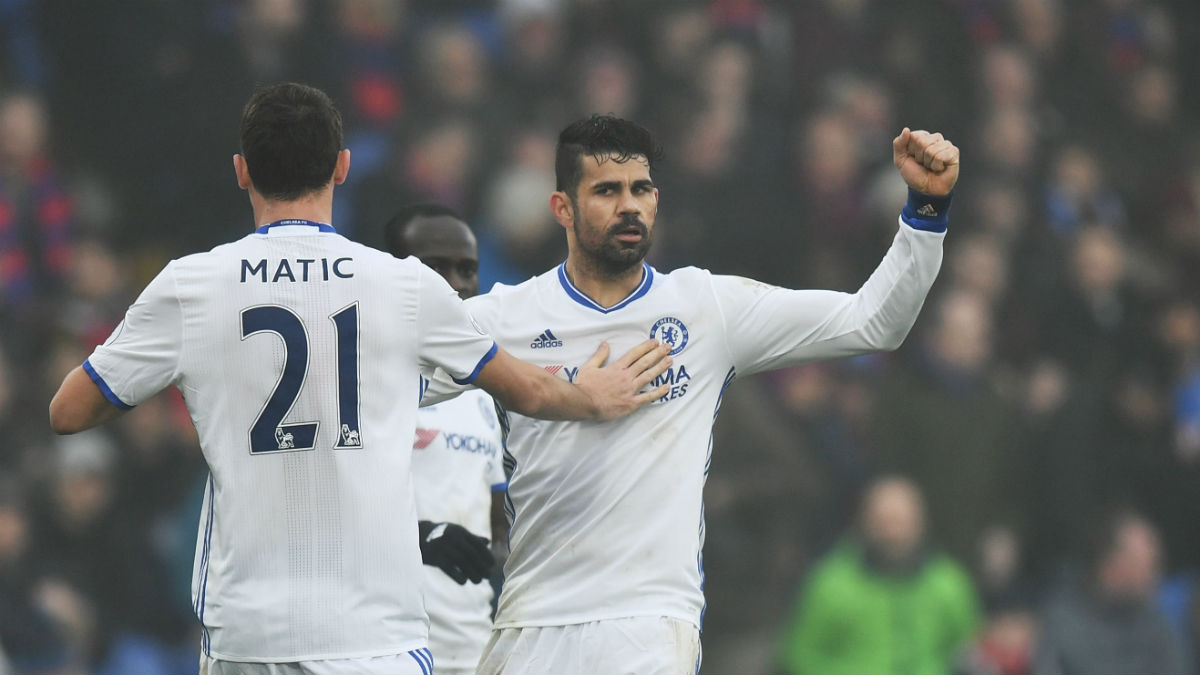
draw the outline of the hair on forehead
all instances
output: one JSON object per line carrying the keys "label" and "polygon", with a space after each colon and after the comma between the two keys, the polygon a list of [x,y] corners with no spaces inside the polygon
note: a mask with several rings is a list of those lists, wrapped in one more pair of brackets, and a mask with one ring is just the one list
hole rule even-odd
{"label": "hair on forehead", "polygon": [[655,138],[652,132],[637,123],[610,115],[596,115],[579,120],[567,126],[559,135],[555,166],[557,190],[566,192],[574,196],[583,175],[582,157],[589,154],[601,162],[607,158],[622,164],[634,157],[644,157],[651,171],[663,157],[662,147]]}

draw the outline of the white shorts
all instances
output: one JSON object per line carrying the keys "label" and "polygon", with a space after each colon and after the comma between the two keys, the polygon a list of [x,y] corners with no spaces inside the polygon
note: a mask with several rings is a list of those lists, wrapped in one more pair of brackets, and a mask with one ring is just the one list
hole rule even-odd
{"label": "white shorts", "polygon": [[369,675],[431,675],[433,671],[433,660],[428,649],[418,649],[405,653],[385,656],[272,663],[245,662],[220,660],[201,654],[200,659],[199,675],[340,675],[346,673]]}
{"label": "white shorts", "polygon": [[539,673],[553,673],[557,675],[694,675],[700,671],[700,631],[689,622],[667,617],[632,617],[561,626],[495,629],[481,659],[478,670],[479,675],[531,675]]}

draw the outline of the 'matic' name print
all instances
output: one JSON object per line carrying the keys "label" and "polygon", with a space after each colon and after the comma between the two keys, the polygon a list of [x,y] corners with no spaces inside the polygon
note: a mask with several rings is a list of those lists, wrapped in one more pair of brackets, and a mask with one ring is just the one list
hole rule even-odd
{"label": "'matic' name print", "polygon": [[263,258],[252,264],[249,260],[241,259],[240,282],[245,284],[249,278],[263,283],[328,281],[332,278],[350,279],[355,276],[349,265],[355,261],[349,257],[341,257],[331,261],[327,258],[311,259],[298,258],[290,261],[284,257],[274,264]]}

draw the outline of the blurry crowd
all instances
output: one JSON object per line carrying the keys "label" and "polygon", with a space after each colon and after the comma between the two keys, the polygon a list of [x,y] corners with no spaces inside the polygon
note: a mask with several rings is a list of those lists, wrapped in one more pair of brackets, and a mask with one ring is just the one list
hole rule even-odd
{"label": "blurry crowd", "polygon": [[353,168],[336,197],[335,227],[348,236],[378,246],[389,215],[410,201],[439,201],[465,214],[480,236],[482,285],[521,280],[562,260],[566,245],[548,210],[556,132],[574,118],[604,111],[639,121],[659,133],[668,156],[656,173],[662,203],[650,262],[662,270],[690,264],[794,288],[857,289],[888,247],[905,191],[891,164],[889,141],[903,126],[941,131],[963,150],[942,274],[908,342],[896,353],[807,366],[747,380],[732,388],[721,410],[707,492],[705,670],[712,672],[1195,672],[1200,636],[1200,103],[1200,5],[1181,0],[3,0],[0,11],[0,673],[195,672],[198,631],[187,597],[205,467],[181,399],[173,392],[143,404],[111,427],[68,438],[51,437],[45,407],[62,377],[108,335],[138,291],[169,259],[243,236],[253,225],[232,171],[240,109],[255,83],[295,79],[327,89],[343,111]]}

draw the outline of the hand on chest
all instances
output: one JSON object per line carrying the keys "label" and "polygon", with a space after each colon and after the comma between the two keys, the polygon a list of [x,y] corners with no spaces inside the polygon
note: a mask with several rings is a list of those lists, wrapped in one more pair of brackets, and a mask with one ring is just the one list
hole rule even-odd
{"label": "hand on chest", "polygon": [[629,349],[648,338],[671,345],[672,366],[656,378],[651,386],[668,385],[672,388],[658,403],[662,403],[685,397],[697,374],[697,369],[705,360],[703,355],[707,345],[698,322],[667,312],[641,315],[635,320],[608,316],[585,322],[545,320],[531,330],[526,330],[519,338],[511,332],[503,338],[503,344],[521,358],[543,367],[552,374],[573,382],[581,367],[593,354],[602,342],[607,341],[611,348],[609,363],[617,359]]}

